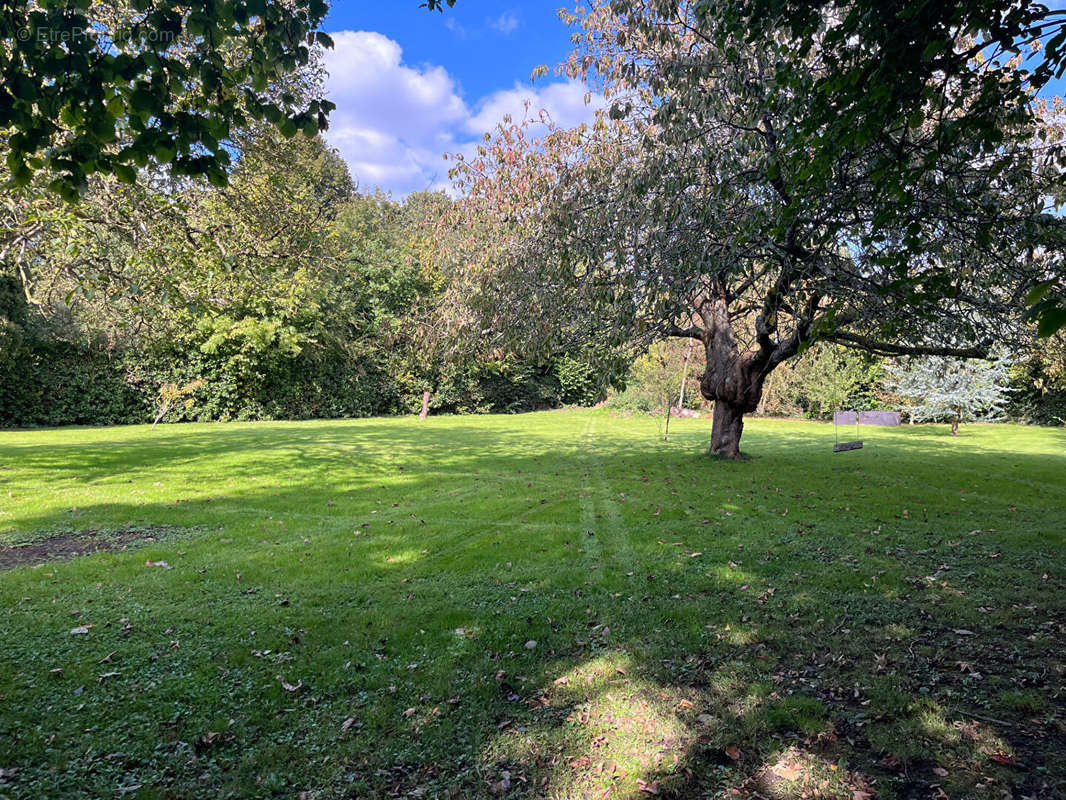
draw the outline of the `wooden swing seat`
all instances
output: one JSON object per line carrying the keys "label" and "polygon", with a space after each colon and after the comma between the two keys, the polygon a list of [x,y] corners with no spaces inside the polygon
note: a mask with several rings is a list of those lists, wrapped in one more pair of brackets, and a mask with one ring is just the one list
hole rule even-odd
{"label": "wooden swing seat", "polygon": [[834,444],[833,452],[840,452],[861,449],[863,448],[863,442],[862,440],[839,443]]}

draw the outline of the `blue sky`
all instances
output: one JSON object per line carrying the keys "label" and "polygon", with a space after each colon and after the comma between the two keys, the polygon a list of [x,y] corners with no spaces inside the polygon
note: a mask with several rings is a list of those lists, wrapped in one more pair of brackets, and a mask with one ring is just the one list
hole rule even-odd
{"label": "blue sky", "polygon": [[448,182],[444,153],[466,151],[506,114],[522,116],[526,100],[535,110],[546,109],[560,125],[569,126],[592,117],[592,110],[584,105],[585,87],[552,73],[532,84],[529,75],[541,63],[552,68],[565,58],[570,48],[570,31],[556,15],[563,0],[522,0],[513,3],[495,0],[460,0],[455,7],[438,14],[419,7],[420,0],[335,0],[325,26],[335,40],[335,49],[327,54],[328,92],[338,107],[331,117],[327,140],[343,154],[362,190],[378,186],[401,196],[413,190],[444,187]]}
{"label": "blue sky", "polygon": [[475,99],[512,86],[516,80],[527,82],[533,68],[540,64],[552,66],[562,60],[569,51],[569,30],[557,17],[557,8],[569,4],[559,0],[521,0],[509,3],[498,0],[460,0],[455,7],[438,14],[419,7],[420,0],[389,0],[383,3],[364,0],[335,0],[327,19],[326,30],[362,30],[379,32],[402,45],[405,62],[414,65],[430,64],[446,66],[467,98]]}
{"label": "blue sky", "polygon": [[[585,106],[586,87],[552,73],[532,84],[529,76],[539,64],[554,68],[570,51],[570,30],[558,17],[557,8],[574,5],[573,0],[463,0],[441,14],[418,7],[421,0],[335,0],[325,25],[337,44],[325,59],[330,75],[327,90],[338,107],[331,117],[327,139],[345,158],[354,177],[364,191],[378,186],[400,197],[417,190],[446,188],[449,184],[443,153],[470,152],[476,142],[507,114],[521,118],[528,101],[533,111],[546,110],[558,124],[568,127],[591,118],[599,98]],[[1042,94],[1062,94],[1065,82],[1057,81]],[[1061,9],[1066,0],[1055,0],[1048,5]]]}

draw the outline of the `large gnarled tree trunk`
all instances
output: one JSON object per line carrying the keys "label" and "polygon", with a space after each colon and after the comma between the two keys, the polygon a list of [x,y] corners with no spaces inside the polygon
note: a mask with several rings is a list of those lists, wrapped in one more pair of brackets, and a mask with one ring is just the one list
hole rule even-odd
{"label": "large gnarled tree trunk", "polygon": [[755,321],[755,341],[750,349],[740,347],[729,311],[729,304],[723,292],[722,296],[704,300],[696,313],[703,325],[676,333],[700,339],[705,346],[706,368],[701,379],[701,395],[714,404],[710,452],[715,455],[735,459],[741,456],[740,443],[744,425],[744,415],[758,409],[766,378],[774,368],[797,352],[802,341],[809,335],[810,325],[808,319],[801,319],[793,335],[780,342],[770,335],[775,328],[773,304],[775,297],[771,292],[763,311]]}
{"label": "large gnarled tree trunk", "polygon": [[705,398],[714,402],[714,407],[710,450],[713,454],[729,458],[738,458],[740,454],[740,442],[744,424],[744,415],[756,410],[760,400],[766,375],[765,366],[755,354],[738,354],[735,349],[724,349],[716,338],[711,338],[706,344],[707,367],[701,380],[701,392]]}
{"label": "large gnarled tree trunk", "polygon": [[[915,346],[876,341],[859,334],[838,328],[820,336],[815,335],[815,320],[820,311],[821,294],[815,290],[795,298],[788,309],[789,325],[784,331],[780,322],[783,296],[788,292],[797,272],[786,270],[781,273],[762,298],[761,307],[751,317],[751,307],[741,305],[731,314],[729,294],[720,284],[714,296],[703,297],[696,303],[692,318],[694,324],[687,328],[670,326],[670,335],[699,339],[705,347],[706,367],[700,383],[702,397],[715,404],[710,449],[713,454],[727,458],[739,458],[744,416],[758,408],[767,378],[776,367],[799,353],[802,347],[820,339],[882,355],[935,355],[962,358],[985,357],[984,348],[932,344]],[[848,313],[836,315],[837,324],[855,321]],[[743,342],[738,342],[736,324],[749,333]]]}

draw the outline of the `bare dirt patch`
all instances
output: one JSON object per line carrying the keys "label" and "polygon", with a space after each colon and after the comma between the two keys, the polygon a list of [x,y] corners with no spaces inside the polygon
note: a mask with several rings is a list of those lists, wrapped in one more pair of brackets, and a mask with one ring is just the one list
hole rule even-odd
{"label": "bare dirt patch", "polygon": [[25,565],[34,565],[57,560],[64,560],[106,551],[121,551],[157,542],[162,539],[185,533],[188,529],[171,526],[142,526],[111,530],[90,530],[61,533],[20,544],[8,546],[0,545],[0,571],[6,570]]}

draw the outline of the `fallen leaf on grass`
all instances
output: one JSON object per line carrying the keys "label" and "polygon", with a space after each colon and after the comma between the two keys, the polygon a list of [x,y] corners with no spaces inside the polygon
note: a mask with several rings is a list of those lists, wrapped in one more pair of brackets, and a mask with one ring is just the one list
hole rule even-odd
{"label": "fallen leaf on grass", "polygon": [[343,722],[341,726],[342,733],[348,731],[357,721],[355,717],[350,717]]}
{"label": "fallen leaf on grass", "polygon": [[300,690],[303,686],[302,679],[298,681],[295,685],[286,682],[283,676],[279,675],[278,678],[281,683],[282,688],[287,692],[294,693]]}
{"label": "fallen leaf on grass", "polygon": [[731,759],[735,761],[740,759],[741,755],[738,747],[730,745],[725,748],[725,754]]}
{"label": "fallen leaf on grass", "polygon": [[997,763],[1010,766],[1017,766],[1018,762],[1011,756],[1003,753],[990,753],[989,758]]}
{"label": "fallen leaf on grass", "polygon": [[655,780],[648,782],[638,779],[636,783],[641,792],[652,795],[659,795],[661,787],[661,781]]}
{"label": "fallen leaf on grass", "polygon": [[802,775],[801,771],[789,764],[782,764],[774,767],[773,770],[774,774],[786,781],[795,781]]}
{"label": "fallen leaf on grass", "polygon": [[160,567],[168,570],[172,568],[166,561],[146,561],[144,565],[151,567]]}
{"label": "fallen leaf on grass", "polygon": [[491,783],[489,787],[492,794],[500,794],[507,791],[511,786],[511,781],[509,777],[505,775],[499,782]]}

